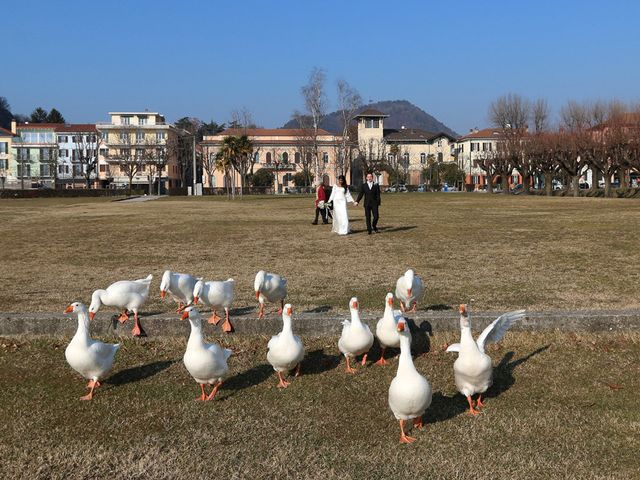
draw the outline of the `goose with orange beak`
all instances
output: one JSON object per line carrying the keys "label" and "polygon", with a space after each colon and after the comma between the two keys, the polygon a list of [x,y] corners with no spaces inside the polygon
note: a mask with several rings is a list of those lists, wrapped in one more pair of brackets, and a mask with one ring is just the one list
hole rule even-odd
{"label": "goose with orange beak", "polygon": [[103,305],[107,306],[116,307],[123,311],[117,319],[122,323],[126,322],[129,318],[129,312],[134,312],[134,326],[131,334],[135,337],[147,336],[140,324],[138,314],[139,310],[144,304],[149,296],[150,287],[153,276],[150,275],[144,279],[132,281],[119,281],[112,284],[106,289],[95,290],[92,295],[92,299],[89,308],[89,314],[91,321]]}
{"label": "goose with orange beak", "polygon": [[[191,326],[191,330],[183,360],[185,367],[201,388],[201,394],[195,400],[204,401],[213,400],[229,371],[227,361],[233,352],[228,349],[222,349],[219,345],[204,342],[201,315],[195,306],[186,307],[181,316],[182,321],[188,319]],[[214,385],[208,396],[205,391],[205,385]]]}
{"label": "goose with orange beak", "polygon": [[415,312],[417,308],[417,301],[421,299],[424,293],[424,286],[421,278],[415,274],[412,269],[408,269],[403,276],[402,276],[397,280],[395,294],[400,302],[400,308],[402,312],[404,312],[411,308],[410,312]]}
{"label": "goose with orange beak", "polygon": [[120,347],[120,344],[108,344],[92,339],[89,333],[89,315],[86,306],[78,301],[69,305],[63,313],[77,313],[78,327],[74,336],[65,351],[65,357],[69,365],[84,378],[89,380],[87,388],[91,389],[87,395],[80,397],[81,400],[92,400],[96,388],[100,386],[100,380],[111,370],[116,353]]}
{"label": "goose with orange beak", "polygon": [[342,333],[338,343],[339,350],[344,356],[346,360],[346,373],[355,373],[356,371],[351,365],[350,360],[355,358],[360,355],[363,355],[362,362],[362,366],[366,365],[367,355],[373,344],[374,338],[368,325],[364,324],[359,317],[359,303],[355,296],[350,299],[349,305],[351,316],[351,321],[345,320],[342,322],[343,326]]}
{"label": "goose with orange beak", "polygon": [[388,399],[389,405],[394,415],[399,422],[401,432],[400,443],[413,443],[416,439],[407,435],[405,431],[405,422],[413,420],[414,427],[422,429],[423,423],[422,415],[432,402],[432,390],[429,381],[417,371],[414,365],[411,354],[411,338],[406,320],[402,317],[398,322],[396,327],[400,340],[400,357],[396,376],[392,381],[389,388]]}
{"label": "goose with orange beak", "polygon": [[384,357],[387,348],[399,348],[400,344],[400,336],[397,329],[398,322],[403,318],[400,311],[393,309],[393,302],[394,298],[393,294],[389,292],[386,296],[385,301],[385,308],[383,317],[377,322],[376,329],[376,333],[381,349],[381,354],[380,359],[374,364],[384,366],[387,362]]}
{"label": "goose with orange beak", "polygon": [[301,368],[301,361],[303,360],[305,352],[303,344],[299,336],[293,334],[292,325],[292,315],[293,313],[291,304],[285,304],[282,313],[283,326],[282,331],[278,334],[272,337],[268,343],[267,359],[277,373],[279,381],[278,388],[284,388],[288,387],[290,383],[284,379],[283,375],[296,368],[295,377],[299,376]]}
{"label": "goose with orange beak", "polygon": [[[458,352],[458,357],[453,365],[455,382],[459,392],[466,397],[469,407],[468,413],[474,416],[480,413],[477,408],[484,407],[481,397],[492,384],[492,360],[485,352],[486,344],[500,341],[512,324],[526,316],[525,310],[519,310],[506,313],[494,320],[490,325],[486,327],[476,340],[473,339],[467,305],[463,304],[459,307],[460,317],[461,338],[460,343],[450,345],[445,351],[450,352]],[[472,398],[474,394],[479,394],[475,405]]]}
{"label": "goose with orange beak", "polygon": [[270,273],[261,270],[256,275],[254,282],[254,289],[256,297],[259,303],[259,313],[258,318],[263,319],[265,315],[265,301],[272,303],[280,302],[280,308],[277,314],[282,314],[284,307],[284,301],[287,295],[287,281],[278,274]]}

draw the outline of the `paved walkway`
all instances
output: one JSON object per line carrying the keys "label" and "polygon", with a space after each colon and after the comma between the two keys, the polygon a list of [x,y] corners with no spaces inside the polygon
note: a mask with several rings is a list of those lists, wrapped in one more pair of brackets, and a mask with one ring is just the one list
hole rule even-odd
{"label": "paved walkway", "polygon": [[[528,312],[526,318],[514,325],[513,329],[524,330],[557,329],[567,331],[619,331],[640,330],[640,310],[599,310],[595,311],[560,311]],[[53,335],[72,336],[78,324],[75,315],[54,314],[0,313],[0,336],[15,335]],[[342,328],[341,321],[350,317],[348,312],[294,312],[294,331],[302,335],[313,336],[338,336]],[[240,308],[231,311],[231,320],[237,334],[262,335],[273,335],[281,330],[281,318],[272,312],[263,320],[258,320],[256,308]],[[180,321],[178,314],[163,312],[142,312],[141,321],[149,336],[187,336],[189,329],[188,322]],[[457,311],[421,311],[407,316],[413,327],[427,333],[458,330],[459,326]],[[112,310],[106,309],[99,312],[92,323],[92,331],[96,334],[122,334],[128,336],[132,327],[132,320],[123,326],[114,321],[116,316]],[[479,331],[500,314],[495,312],[472,312],[473,331]],[[363,312],[360,317],[373,328],[382,314]],[[208,332],[219,331],[219,327],[207,326]],[[208,311],[202,315],[208,317]]]}
{"label": "paved walkway", "polygon": [[155,195],[143,195],[145,196],[140,196],[128,198],[123,200],[117,200],[121,203],[136,203],[157,200],[157,199],[167,197],[167,195],[163,195],[159,196]]}

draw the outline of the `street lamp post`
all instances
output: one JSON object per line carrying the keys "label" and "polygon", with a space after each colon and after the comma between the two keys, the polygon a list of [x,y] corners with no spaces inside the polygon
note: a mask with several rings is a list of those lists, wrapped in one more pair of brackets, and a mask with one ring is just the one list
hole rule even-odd
{"label": "street lamp post", "polygon": [[275,186],[276,186],[275,190],[275,194],[279,193],[278,171],[278,167],[280,163],[280,161],[276,159],[275,161],[274,159],[275,169]]}

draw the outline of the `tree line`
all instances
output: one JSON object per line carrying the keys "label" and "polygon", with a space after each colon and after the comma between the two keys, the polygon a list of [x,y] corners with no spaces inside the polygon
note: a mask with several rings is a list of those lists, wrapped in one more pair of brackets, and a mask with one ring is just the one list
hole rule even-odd
{"label": "tree line", "polygon": [[589,169],[592,173],[592,179],[589,189],[597,190],[602,180],[605,197],[612,197],[614,181],[622,188],[629,188],[631,173],[640,171],[640,108],[616,100],[575,102],[570,101],[560,109],[559,120],[555,126],[551,125],[548,103],[542,99],[531,101],[516,94],[507,94],[490,103],[489,116],[491,123],[498,131],[496,149],[479,153],[476,159],[477,165],[487,175],[487,190],[492,192],[494,185],[493,179],[500,178],[503,193],[509,192],[508,180],[516,170],[522,177],[522,188],[525,193],[529,193],[533,185],[543,185],[546,195],[552,195],[553,182],[563,183],[575,197],[581,189],[580,180]]}

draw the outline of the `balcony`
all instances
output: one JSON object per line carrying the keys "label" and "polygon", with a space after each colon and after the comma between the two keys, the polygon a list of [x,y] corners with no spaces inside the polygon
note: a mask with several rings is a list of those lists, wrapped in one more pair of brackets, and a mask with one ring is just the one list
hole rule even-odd
{"label": "balcony", "polygon": [[298,165],[302,164],[290,163],[280,163],[276,165],[275,163],[261,163],[259,164],[255,164],[265,169],[275,170],[280,171],[295,171]]}

